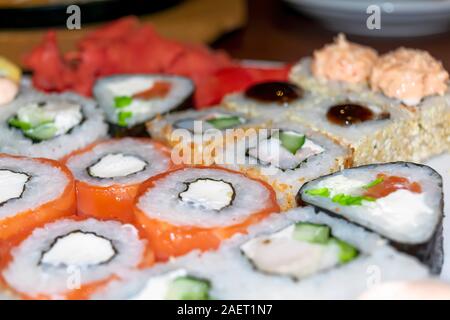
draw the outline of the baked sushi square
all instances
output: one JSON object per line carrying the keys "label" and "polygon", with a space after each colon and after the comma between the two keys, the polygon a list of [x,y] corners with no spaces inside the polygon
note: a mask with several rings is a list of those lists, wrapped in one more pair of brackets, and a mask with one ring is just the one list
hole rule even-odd
{"label": "baked sushi square", "polygon": [[134,220],[133,211],[134,203],[140,187],[149,178],[170,170],[173,166],[169,149],[162,145],[147,138],[123,138],[99,141],[70,155],[64,162],[71,171],[76,181],[78,213],[102,219],[114,219],[129,223]]}
{"label": "baked sushi square", "polygon": [[216,164],[243,172],[249,176],[264,180],[272,186],[277,194],[277,199],[282,209],[286,210],[297,206],[295,198],[298,191],[304,183],[317,177],[338,171],[349,165],[351,160],[349,150],[325,136],[295,122],[283,121],[281,122],[272,122],[265,125],[253,126],[249,125],[240,131],[236,130],[232,140],[226,142],[223,148],[217,150],[215,158]]}
{"label": "baked sushi square", "polygon": [[73,93],[53,94],[46,94],[26,91],[15,100],[1,108],[0,115],[0,152],[11,154],[23,155],[31,157],[40,157],[54,159],[60,159],[72,152],[107,136],[107,126],[103,114],[98,108],[96,102]]}
{"label": "baked sushi square", "polygon": [[415,158],[415,144],[418,143],[419,132],[416,119],[408,112],[379,94],[367,90],[356,93],[347,93],[326,97],[316,96],[310,103],[290,112],[289,117],[292,121],[298,122],[316,131],[323,133],[351,150],[354,165],[359,165],[377,162],[387,162],[399,159],[411,160]]}
{"label": "baked sushi square", "polygon": [[229,238],[237,233],[245,233],[249,226],[265,218],[271,214],[279,211],[275,193],[271,187],[262,181],[250,178],[238,172],[216,167],[189,167],[173,170],[150,179],[142,187],[140,196],[136,199],[135,216],[137,221],[150,243],[158,260],[166,260],[172,257],[183,255],[195,249],[204,250],[216,249],[220,244],[222,240]]}
{"label": "baked sushi square", "polygon": [[442,231],[443,209],[442,177],[428,166],[404,162],[369,165],[347,169],[341,172],[316,179],[304,185],[299,192],[299,200],[312,205],[334,216],[347,220],[376,232],[390,240],[393,245],[399,249],[414,255],[429,266],[434,273],[439,274],[441,270],[443,261],[443,238]]}
{"label": "baked sushi square", "polygon": [[193,83],[190,79],[178,76],[164,75],[139,74],[137,75],[120,75],[101,78],[95,85],[93,89],[93,94],[102,109],[105,113],[110,126],[110,132],[115,136],[139,136],[146,135],[145,126],[145,122],[152,119],[157,115],[166,113],[172,111],[192,107],[192,97],[194,89]]}
{"label": "baked sushi square", "polygon": [[2,261],[2,269],[0,273],[0,280],[8,292],[15,297],[26,299],[89,299],[92,295],[112,281],[119,279],[125,275],[139,269],[151,266],[154,261],[153,253],[147,248],[145,240],[141,239],[135,227],[129,224],[122,224],[116,221],[106,221],[74,216],[55,220],[35,229],[22,241],[9,249],[7,257]]}
{"label": "baked sushi square", "polygon": [[195,299],[199,300],[218,299],[355,299],[367,290],[368,272],[378,272],[382,274],[381,282],[424,280],[429,274],[427,268],[416,259],[398,251],[389,245],[386,240],[374,233],[341,219],[331,217],[310,207],[292,210],[285,214],[273,215],[250,228],[247,235],[237,235],[221,244],[218,250],[203,253],[195,252],[163,264],[158,264],[150,270],[133,274],[127,279],[112,282],[106,287],[95,295],[95,299],[132,299],[136,300],[155,299]]}
{"label": "baked sushi square", "polygon": [[[390,52],[380,55],[372,48],[347,41],[344,35],[340,34],[335,41],[314,52],[313,56],[301,59],[291,70],[290,80],[316,96],[326,98],[344,96],[348,94],[363,98],[362,104],[348,99],[340,102],[347,105],[345,109],[341,108],[342,120],[349,120],[347,124],[367,118],[368,113],[347,104],[367,106],[366,97],[376,93],[384,98],[383,105],[392,105],[395,113],[403,113],[402,117],[392,116],[397,123],[396,127],[379,134],[390,141],[383,146],[373,141],[364,141],[362,147],[351,140],[350,146],[358,152],[360,148],[372,148],[376,158],[359,160],[360,154],[355,156],[357,164],[399,160],[422,161],[449,149],[448,141],[450,122],[449,75],[441,63],[425,51],[400,47]],[[311,108],[303,112],[299,112],[293,117],[301,119],[303,115],[319,130],[327,131],[341,139],[346,137],[336,133],[337,128],[322,120],[318,123],[312,120]],[[395,138],[404,140],[403,145],[409,149],[403,154],[396,152],[397,146],[403,144]],[[313,117],[321,117],[320,112]],[[390,160],[388,156],[382,154],[392,155]],[[323,114],[328,110],[323,110]]]}

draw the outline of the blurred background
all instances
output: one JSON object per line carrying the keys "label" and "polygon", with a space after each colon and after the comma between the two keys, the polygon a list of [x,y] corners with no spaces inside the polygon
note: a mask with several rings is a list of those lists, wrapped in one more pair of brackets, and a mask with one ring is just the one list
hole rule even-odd
{"label": "blurred background", "polygon": [[[162,35],[181,41],[210,44],[212,47],[227,50],[234,58],[271,60],[292,62],[331,41],[338,32],[345,32],[351,40],[372,46],[382,52],[392,49],[400,45],[428,50],[433,55],[450,68],[450,0],[393,0],[389,1],[361,0],[180,0],[0,0],[0,46],[2,54],[19,63],[23,54],[40,42],[44,33],[50,28],[57,29],[59,42],[64,51],[72,49],[75,43],[88,32],[102,24],[125,15],[138,15],[142,21],[151,22]],[[68,15],[66,11],[69,4],[77,4],[81,11],[81,30],[68,30],[65,25]]]}

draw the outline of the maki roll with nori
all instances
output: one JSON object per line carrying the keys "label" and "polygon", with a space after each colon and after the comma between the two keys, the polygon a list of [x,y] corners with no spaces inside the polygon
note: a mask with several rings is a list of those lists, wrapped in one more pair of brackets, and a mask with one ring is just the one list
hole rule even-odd
{"label": "maki roll with nori", "polygon": [[30,93],[22,95],[7,106],[2,107],[0,114],[0,152],[37,157],[59,159],[76,150],[82,148],[99,139],[106,137],[107,133],[107,126],[102,113],[97,107],[94,101],[72,93],[46,95],[38,93]]}
{"label": "maki roll with nori", "polygon": [[134,75],[120,75],[101,78],[94,86],[93,93],[99,104],[106,114],[108,122],[110,123],[110,131],[113,136],[146,136],[145,122],[153,118],[159,114],[164,114],[171,111],[187,108],[192,106],[192,97],[194,89],[193,82],[189,79],[184,77],[167,75],[153,75],[138,74]]}
{"label": "maki roll with nori", "polygon": [[80,213],[98,218],[115,219],[125,222],[131,222],[133,218],[133,211],[134,201],[140,186],[143,182],[151,177],[169,170],[172,166],[170,158],[170,150],[162,145],[147,138],[124,138],[120,139],[107,140],[94,144],[71,155],[66,161],[67,166],[72,172],[76,181],[78,209]]}
{"label": "maki roll with nori", "polygon": [[261,181],[249,178],[240,173],[216,167],[198,167],[194,168],[183,168],[165,173],[150,179],[142,186],[141,194],[136,201],[135,215],[138,223],[142,226],[159,259],[166,259],[184,254],[194,249],[207,250],[217,248],[222,240],[231,237],[234,233],[245,232],[248,227],[266,217],[270,214],[279,211],[274,192],[270,186]]}
{"label": "maki roll with nori", "polygon": [[343,220],[334,218],[322,213],[315,213],[313,208],[307,207],[290,211],[284,214],[274,215],[249,228],[248,235],[238,235],[224,242],[218,250],[203,253],[195,252],[183,257],[156,266],[147,272],[131,275],[128,279],[113,282],[98,293],[94,298],[111,299],[160,299],[185,297],[224,299],[349,299],[357,297],[367,290],[368,286],[381,282],[422,280],[428,276],[428,269],[413,257],[398,252],[388,245],[386,241],[376,234]]}
{"label": "maki roll with nori", "polygon": [[223,105],[228,109],[241,112],[253,117],[261,117],[267,119],[279,119],[283,112],[303,105],[304,101],[308,101],[309,94],[302,89],[301,87],[289,82],[262,82],[251,86],[241,93],[230,94],[223,99]]}
{"label": "maki roll with nori", "polygon": [[298,196],[301,201],[315,206],[330,213],[334,216],[342,218],[376,232],[388,239],[399,249],[417,256],[420,260],[429,265],[433,273],[440,273],[443,261],[442,225],[443,211],[442,178],[439,174],[429,167],[422,165],[404,162],[397,163],[377,164],[353,168],[314,180],[304,185],[301,189]]}
{"label": "maki roll with nori", "polygon": [[230,129],[246,126],[250,123],[254,123],[255,121],[249,118],[243,113],[230,111],[222,107],[212,107],[207,109],[198,111],[187,111],[172,113],[164,116],[160,116],[147,123],[147,128],[152,138],[159,140],[173,147],[179,143],[178,136],[174,134],[175,130],[180,129],[185,130],[192,135],[203,135],[209,130],[216,130],[223,131]]}
{"label": "maki roll with nori", "polygon": [[88,299],[91,295],[111,281],[140,268],[153,265],[153,254],[145,245],[145,241],[140,239],[137,230],[131,225],[124,225],[115,221],[104,221],[75,217],[57,220],[33,231],[27,238],[11,249],[7,263],[1,272],[1,276],[8,289],[25,299]]}
{"label": "maki roll with nori", "polygon": [[350,165],[350,154],[347,149],[327,137],[299,124],[290,122],[276,122],[264,127],[247,127],[240,135],[236,130],[235,138],[232,142],[225,145],[223,149],[219,150],[215,159],[217,164],[241,171],[251,176],[265,180],[272,186],[277,193],[277,198],[283,210],[289,209],[296,206],[295,198],[298,191],[304,183],[320,176],[334,172]]}
{"label": "maki roll with nori", "polygon": [[233,134],[233,129],[244,128],[251,125],[256,126],[260,125],[265,121],[248,117],[243,113],[228,110],[222,107],[213,107],[205,110],[177,112],[163,116],[159,116],[147,123],[147,129],[153,138],[173,148],[173,154],[178,156],[177,162],[189,165],[196,164],[209,165],[214,162],[214,154],[218,148],[221,148],[226,141],[228,136]]}
{"label": "maki roll with nori", "polygon": [[46,159],[36,159],[0,154],[0,238],[1,250],[7,244],[2,240],[15,241],[35,227],[39,226],[55,219],[71,215],[76,212],[76,198],[75,187],[72,175],[66,167],[55,161]]}

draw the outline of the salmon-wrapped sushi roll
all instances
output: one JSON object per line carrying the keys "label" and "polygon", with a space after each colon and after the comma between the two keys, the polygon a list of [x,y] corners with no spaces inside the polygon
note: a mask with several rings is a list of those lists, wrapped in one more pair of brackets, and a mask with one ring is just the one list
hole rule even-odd
{"label": "salmon-wrapped sushi roll", "polygon": [[100,142],[76,153],[69,157],[66,162],[69,168],[75,176],[78,200],[78,209],[80,213],[99,218],[116,219],[126,222],[132,221],[134,201],[141,183],[151,177],[164,172],[171,168],[170,151],[163,146],[149,139],[125,138]]}
{"label": "salmon-wrapped sushi roll", "polygon": [[76,210],[76,200],[75,187],[71,173],[66,167],[53,160],[41,159],[36,159],[0,154],[0,240],[3,251],[5,245],[3,241],[17,239],[34,228],[57,218],[74,214]]}
{"label": "salmon-wrapped sushi roll", "polygon": [[170,257],[184,254],[194,249],[207,250],[217,248],[222,240],[228,238],[236,233],[245,232],[249,226],[259,221],[272,213],[279,211],[275,193],[266,183],[249,178],[240,173],[229,170],[213,167],[199,167],[195,168],[183,168],[163,174],[151,179],[142,186],[142,192],[137,200],[135,212],[138,223],[143,227],[154,250],[157,259],[165,260]]}
{"label": "salmon-wrapped sushi roll", "polygon": [[139,238],[139,234],[134,226],[120,223],[115,221],[102,221],[90,218],[73,217],[55,221],[35,230],[24,240],[10,251],[8,262],[1,272],[1,280],[8,289],[23,299],[87,299],[92,294],[113,280],[120,279],[122,275],[140,268],[151,266],[154,260],[153,253],[146,248],[146,242]]}

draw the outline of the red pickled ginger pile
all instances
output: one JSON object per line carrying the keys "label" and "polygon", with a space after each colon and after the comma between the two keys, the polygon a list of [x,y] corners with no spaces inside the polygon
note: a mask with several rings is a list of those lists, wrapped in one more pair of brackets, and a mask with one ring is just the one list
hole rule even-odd
{"label": "red pickled ginger pile", "polygon": [[244,67],[221,51],[213,51],[205,46],[186,44],[164,38],[157,34],[150,24],[140,24],[138,19],[134,17],[126,17],[106,25],[87,35],[77,43],[77,50],[63,54],[59,51],[55,32],[51,31],[47,33],[42,43],[34,49],[25,58],[24,65],[33,72],[33,83],[36,88],[49,92],[74,91],[90,97],[96,79],[103,76],[125,73],[162,73],[180,75],[190,77],[196,85],[195,97],[195,105],[199,108],[219,103],[224,95],[233,92],[243,90],[254,83],[270,80],[287,80],[288,67],[258,69],[253,67]]}

